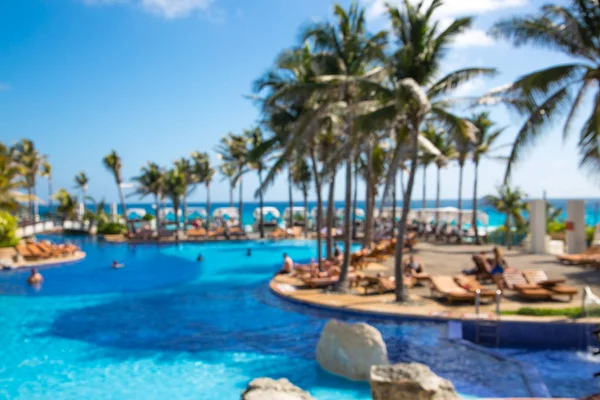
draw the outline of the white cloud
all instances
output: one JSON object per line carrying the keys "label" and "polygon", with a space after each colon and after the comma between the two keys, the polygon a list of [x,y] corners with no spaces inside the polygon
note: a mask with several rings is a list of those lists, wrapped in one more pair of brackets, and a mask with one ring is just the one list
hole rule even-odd
{"label": "white cloud", "polygon": [[477,29],[471,29],[458,36],[457,36],[453,44],[456,47],[461,47],[484,46],[492,46],[495,42],[491,37],[487,35],[485,31]]}
{"label": "white cloud", "polygon": [[[437,9],[436,16],[440,18],[456,17],[458,16],[482,14],[509,8],[515,8],[522,7],[528,4],[529,0],[447,0]],[[367,9],[366,16],[369,20],[375,20],[381,17],[385,14],[386,10],[385,3],[389,3],[395,6],[400,6],[404,0],[361,0]],[[416,0],[411,0],[411,2],[416,3]]]}
{"label": "white cloud", "polygon": [[191,14],[195,12],[207,12],[214,0],[81,0],[84,4],[93,5],[100,5],[126,3],[136,5],[149,12],[167,19],[172,19],[189,16]]}
{"label": "white cloud", "polygon": [[6,91],[10,89],[12,87],[7,83],[0,82],[0,91]]}

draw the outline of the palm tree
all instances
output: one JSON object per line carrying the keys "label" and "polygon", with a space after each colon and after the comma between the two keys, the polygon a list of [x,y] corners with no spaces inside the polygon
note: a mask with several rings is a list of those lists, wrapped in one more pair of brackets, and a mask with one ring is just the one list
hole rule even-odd
{"label": "palm tree", "polygon": [[505,128],[496,129],[492,131],[494,124],[489,118],[489,113],[485,112],[472,116],[471,121],[477,129],[475,136],[476,138],[472,152],[474,167],[473,209],[473,215],[472,224],[475,234],[475,244],[481,244],[477,227],[477,210],[478,200],[477,196],[478,172],[479,163],[483,157],[488,157],[490,153],[495,150],[492,147],[494,143],[498,138]]}
{"label": "palm tree", "polygon": [[228,180],[229,184],[229,206],[233,208],[233,192],[235,188],[235,178],[237,174],[237,168],[234,164],[230,163],[225,163],[220,166],[219,170],[224,177],[224,178]]}
{"label": "palm tree", "polygon": [[518,227],[524,226],[524,222],[523,211],[527,211],[527,204],[524,200],[525,194],[518,188],[513,189],[506,185],[504,185],[497,188],[497,195],[488,195],[484,197],[484,202],[498,211],[505,214],[505,242],[509,249],[512,249],[511,228],[513,224]]}
{"label": "palm tree", "polygon": [[[293,183],[299,188],[303,196],[304,216],[303,214],[304,224],[304,234],[306,238],[308,235],[308,193],[312,177],[309,164],[304,157],[297,157],[292,167],[292,175]],[[289,211],[293,214],[293,208]]]}
{"label": "palm tree", "polygon": [[459,212],[458,217],[458,226],[461,230],[463,225],[462,216],[462,207],[463,177],[464,167],[468,159],[473,147],[473,143],[470,139],[463,137],[454,137],[454,144],[456,152],[456,159],[459,166],[459,173],[458,196],[458,208]]}
{"label": "palm tree", "polygon": [[49,209],[51,215],[53,212],[53,201],[52,178],[52,167],[48,160],[46,158],[42,164],[41,169],[40,176],[47,178],[48,188]]}
{"label": "palm tree", "polygon": [[[426,175],[428,166],[437,159],[439,158],[437,154],[433,154],[427,151],[427,149],[423,149],[420,158],[420,162],[423,169],[423,173],[422,204],[422,209],[426,209],[426,181],[427,183]],[[438,134],[436,129],[432,123],[428,123],[422,133],[423,137],[424,137],[432,143],[437,139]]]}
{"label": "palm tree", "polygon": [[75,177],[74,179],[76,184],[76,188],[80,189],[81,193],[81,199],[84,209],[84,213],[85,211],[85,203],[87,187],[89,180],[87,176],[84,172],[80,171]]}
{"label": "palm tree", "polygon": [[[214,176],[215,172],[214,168],[210,167],[210,159],[208,153],[204,153],[194,152],[191,156],[194,163],[194,170],[197,175],[196,182],[205,184],[206,190],[206,206],[207,210],[206,229],[210,231],[210,216],[211,210],[210,189],[210,185]],[[232,202],[232,198],[230,198],[230,202]]]}
{"label": "palm tree", "polygon": [[[377,110],[364,117],[373,124],[379,124],[380,128],[393,129],[396,136],[403,139],[397,141],[392,164],[388,174],[386,188],[395,180],[402,153],[409,146],[409,156],[411,167],[404,197],[404,204],[398,230],[398,243],[402,243],[413,190],[415,173],[417,168],[419,143],[423,141],[420,131],[427,115],[434,117],[438,123],[454,135],[468,138],[472,133],[472,126],[463,119],[459,118],[448,112],[448,102],[442,98],[462,84],[475,77],[494,74],[496,70],[484,68],[468,68],[452,72],[436,81],[442,61],[454,39],[471,26],[472,19],[468,17],[458,19],[452,22],[442,31],[432,18],[433,12],[442,5],[442,0],[433,0],[427,8],[422,1],[415,5],[405,0],[402,11],[388,5],[388,12],[392,22],[393,32],[398,41],[398,48],[392,56],[390,69],[391,81],[370,89],[377,92],[382,104]],[[402,246],[397,246],[395,265],[396,276],[402,276]],[[396,287],[396,301],[403,301],[407,298],[406,291],[401,279],[398,279]]]}
{"label": "palm tree", "polygon": [[179,210],[182,198],[186,194],[187,186],[186,179],[183,171],[179,170],[176,165],[175,167],[167,171],[164,178],[164,192],[167,197],[169,197],[173,205],[174,212],[176,217],[176,229],[175,240],[179,240],[180,221],[179,214]]}
{"label": "palm tree", "polygon": [[37,177],[40,172],[41,166],[44,162],[44,158],[37,150],[33,142],[28,139],[23,139],[17,143],[14,149],[14,158],[21,169],[28,192],[29,202],[29,211],[30,217],[33,221],[36,216],[36,206],[37,202],[36,193],[36,187]]}
{"label": "palm tree", "polygon": [[[496,23],[490,31],[493,36],[510,40],[516,46],[531,44],[558,51],[573,59],[570,63],[553,66],[536,71],[521,77],[514,83],[490,94],[486,101],[500,99],[505,101],[520,114],[527,116],[525,123],[518,133],[508,160],[505,180],[509,179],[513,167],[521,158],[525,150],[535,145],[535,140],[544,133],[552,131],[555,124],[563,115],[567,115],[563,130],[563,137],[568,136],[572,130],[576,115],[587,112],[587,118],[579,133],[580,167],[596,175],[600,168],[600,41],[597,36],[600,31],[600,7],[597,0],[572,0],[570,6],[554,5],[550,4],[542,6],[538,14],[516,17]],[[587,103],[584,99],[593,97],[593,104]]]}
{"label": "palm tree", "polygon": [[324,58],[328,59],[331,65],[336,65],[339,69],[336,73],[330,76],[322,77],[320,81],[324,84],[334,103],[340,106],[337,117],[343,121],[346,165],[345,178],[344,235],[344,259],[336,288],[344,290],[347,285],[347,278],[352,240],[351,231],[352,187],[352,177],[354,154],[359,139],[357,137],[358,131],[353,125],[356,108],[356,104],[360,99],[360,93],[357,85],[353,83],[369,74],[369,68],[384,57],[384,47],[386,43],[386,32],[380,32],[374,35],[370,35],[366,32],[365,11],[354,1],[346,12],[340,5],[334,5],[334,14],[337,20],[335,24],[329,23],[317,23],[307,28],[303,35],[303,39],[312,41],[316,51],[321,51]]}
{"label": "palm tree", "polygon": [[[334,237],[332,233],[335,220],[335,203],[334,198],[337,167],[338,162],[334,159],[333,162],[328,163],[328,170],[327,177],[329,181],[329,188],[327,204],[326,223],[326,259],[331,260],[333,257],[333,241]],[[331,159],[335,150],[341,143],[341,141],[334,131],[332,123],[318,138],[319,158],[324,162]]]}
{"label": "palm tree", "polygon": [[217,148],[217,152],[225,163],[228,163],[235,168],[236,173],[234,176],[233,182],[234,186],[239,183],[239,211],[240,219],[243,215],[243,198],[242,177],[246,170],[246,161],[247,151],[246,146],[247,142],[247,138],[242,135],[236,135],[229,133],[228,135],[222,138]]}
{"label": "palm tree", "polygon": [[123,214],[123,217],[125,221],[126,229],[129,230],[129,224],[125,200],[123,193],[122,186],[122,177],[121,173],[122,167],[122,163],[121,159],[114,149],[110,153],[103,158],[103,164],[107,170],[113,174],[118,190],[120,200]]}
{"label": "palm tree", "polygon": [[22,179],[21,170],[18,165],[14,162],[13,155],[13,150],[2,143],[0,143],[0,211],[16,212],[20,206],[15,196],[16,190],[24,186],[26,182]]}
{"label": "palm tree", "polygon": [[156,217],[156,223],[157,231],[160,231],[161,225],[160,201],[164,193],[164,188],[165,174],[161,167],[157,164],[152,162],[148,162],[147,165],[142,167],[138,176],[131,179],[137,183],[135,190],[132,194],[138,195],[141,199],[149,195],[153,195],[154,197]]}
{"label": "palm tree", "polygon": [[263,199],[264,191],[263,178],[262,174],[266,167],[265,163],[265,159],[267,156],[266,152],[268,149],[263,146],[265,140],[262,131],[259,127],[257,127],[245,132],[249,146],[250,146],[246,153],[246,159],[249,167],[256,170],[258,175],[259,185],[257,192],[259,199],[259,206],[260,212],[259,227],[260,239],[264,238],[264,218],[263,211],[264,203]]}
{"label": "palm tree", "polygon": [[[193,168],[191,162],[187,158],[182,157],[174,163],[177,169],[183,174],[185,186],[185,191],[182,197],[183,213],[183,229],[186,234],[187,232],[187,196],[190,185],[193,183]],[[177,212],[176,214],[176,218],[179,219]]]}
{"label": "palm tree", "polygon": [[[436,178],[437,182],[436,187],[436,209],[440,208],[441,177],[441,170],[448,165],[448,161],[454,159],[456,156],[456,152],[451,139],[447,133],[442,130],[436,130],[434,135],[429,139],[433,145],[441,153],[435,158],[435,162],[437,169]],[[436,222],[439,222],[439,213],[436,213]]]}
{"label": "palm tree", "polygon": [[72,195],[64,189],[60,189],[54,194],[54,198],[58,201],[57,209],[57,213],[65,219],[75,218],[77,211],[78,206],[77,197]]}

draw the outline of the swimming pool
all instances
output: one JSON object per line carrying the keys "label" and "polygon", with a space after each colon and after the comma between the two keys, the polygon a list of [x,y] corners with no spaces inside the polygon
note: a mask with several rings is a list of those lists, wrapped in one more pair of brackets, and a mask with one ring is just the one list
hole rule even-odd
{"label": "swimming pool", "polygon": [[[0,273],[0,325],[3,329],[0,341],[0,398],[50,398],[73,399],[88,398],[135,399],[236,399],[251,379],[259,376],[286,377],[320,399],[370,399],[369,384],[350,382],[323,372],[314,360],[314,352],[320,331],[331,316],[356,322],[359,318],[286,303],[269,292],[266,282],[281,265],[281,253],[286,252],[296,260],[307,260],[315,254],[315,243],[303,241],[248,242],[166,245],[140,245],[112,244],[81,238],[71,240],[82,246],[87,255],[85,260],[74,264],[41,269],[46,281],[38,292],[24,285],[27,270]],[[397,322],[376,318],[360,319],[376,326],[384,335],[392,360],[424,362],[439,374],[452,380],[459,391],[468,396],[495,397],[531,395],[518,362],[446,340],[446,325],[426,322]],[[596,361],[574,352],[553,352],[515,353],[507,355],[529,363],[545,362],[540,373],[554,396],[577,396],[599,391],[589,372],[600,370]],[[115,258],[127,265],[121,270],[112,270],[109,265]],[[200,252],[205,260],[199,263],[195,261]],[[252,248],[252,257],[246,257],[247,247]],[[576,379],[567,386],[562,385],[566,379]],[[571,368],[564,368],[566,356]]]}

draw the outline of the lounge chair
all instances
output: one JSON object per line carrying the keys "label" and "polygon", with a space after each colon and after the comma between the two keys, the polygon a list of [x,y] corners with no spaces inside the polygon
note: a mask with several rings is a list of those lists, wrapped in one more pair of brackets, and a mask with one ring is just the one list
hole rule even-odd
{"label": "lounge chair", "polygon": [[491,265],[486,258],[481,255],[477,254],[472,257],[475,264],[476,270],[475,276],[478,280],[482,281],[491,280],[491,269],[492,271]]}
{"label": "lounge chair", "polygon": [[545,272],[542,270],[524,270],[523,274],[526,280],[531,284],[535,284],[541,287],[550,291],[556,295],[564,295],[569,297],[570,302],[578,292],[577,288],[564,284],[566,280],[564,279],[549,279]]}
{"label": "lounge chair", "polygon": [[460,274],[454,277],[455,282],[461,287],[468,291],[476,294],[476,290],[480,290],[480,297],[485,298],[493,298],[497,295],[495,290],[488,289],[482,286],[479,281],[472,276],[469,276]]}
{"label": "lounge chair", "polygon": [[39,259],[46,259],[51,257],[51,254],[45,252],[36,245],[38,244],[30,243],[26,245],[32,257],[35,257]]}
{"label": "lounge chair", "polygon": [[[368,294],[373,289],[379,294],[383,294],[396,291],[396,284],[395,277],[391,277],[381,276],[377,277],[369,276],[364,276],[359,278],[356,285],[362,287],[364,291],[364,294]],[[410,277],[404,277],[404,283],[406,287],[413,287],[416,281]]]}
{"label": "lounge chair", "polygon": [[513,290],[521,297],[528,300],[548,300],[552,298],[552,293],[536,284],[532,284],[528,282],[521,271],[515,270],[506,270],[503,275],[503,279],[505,286],[509,289]]}
{"label": "lounge chair", "polygon": [[289,235],[293,238],[297,238],[295,239],[302,237],[303,233],[303,227],[297,226],[295,226],[291,228],[291,235]]}
{"label": "lounge chair", "polygon": [[25,260],[29,260],[35,259],[39,258],[33,255],[32,255],[28,248],[26,244],[20,244],[15,247],[15,248],[19,255],[21,255]]}
{"label": "lounge chair", "polygon": [[246,233],[238,226],[234,226],[229,228],[226,230],[226,236],[229,238],[238,238],[245,237]]}
{"label": "lounge chair", "polygon": [[445,297],[450,304],[454,301],[475,301],[475,293],[467,290],[457,285],[453,278],[449,276],[433,276],[430,278],[431,284],[431,291],[432,295],[439,294],[443,297]]}
{"label": "lounge chair", "polygon": [[215,230],[211,231],[208,232],[208,238],[215,238],[224,237],[226,236],[226,232],[224,227],[217,227]]}
{"label": "lounge chair", "polygon": [[205,238],[207,237],[207,233],[206,229],[202,228],[197,228],[199,229],[189,229],[187,232],[188,237],[193,238]]}
{"label": "lounge chair", "polygon": [[365,254],[361,251],[357,251],[359,252],[352,253],[350,257],[350,265],[360,270],[365,269],[368,264],[365,259]]}
{"label": "lounge chair", "polygon": [[[319,277],[301,278],[305,285],[311,288],[324,288],[328,287],[337,283],[339,279],[339,275],[332,275],[334,276],[323,277]],[[347,279],[351,287],[356,284],[358,277],[355,273],[348,272]]]}
{"label": "lounge chair", "polygon": [[557,256],[558,261],[565,264],[577,265],[581,265],[592,264],[600,262],[600,246],[595,246],[593,247],[589,247],[584,253],[578,254],[565,254]]}
{"label": "lounge chair", "polygon": [[38,248],[51,257],[60,257],[66,255],[66,253],[64,252],[55,245],[53,245],[49,242],[47,241],[44,241],[37,243]]}
{"label": "lounge chair", "polygon": [[273,230],[273,231],[270,235],[271,238],[274,239],[280,239],[287,238],[287,236],[288,236],[286,231],[278,227]]}

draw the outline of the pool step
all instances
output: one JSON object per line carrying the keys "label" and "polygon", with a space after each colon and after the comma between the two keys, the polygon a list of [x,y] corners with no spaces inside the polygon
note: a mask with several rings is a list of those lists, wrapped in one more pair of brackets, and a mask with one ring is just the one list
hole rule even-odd
{"label": "pool step", "polygon": [[480,320],[476,322],[475,331],[475,341],[477,344],[492,345],[498,347],[500,340],[500,323],[496,321],[484,321]]}

